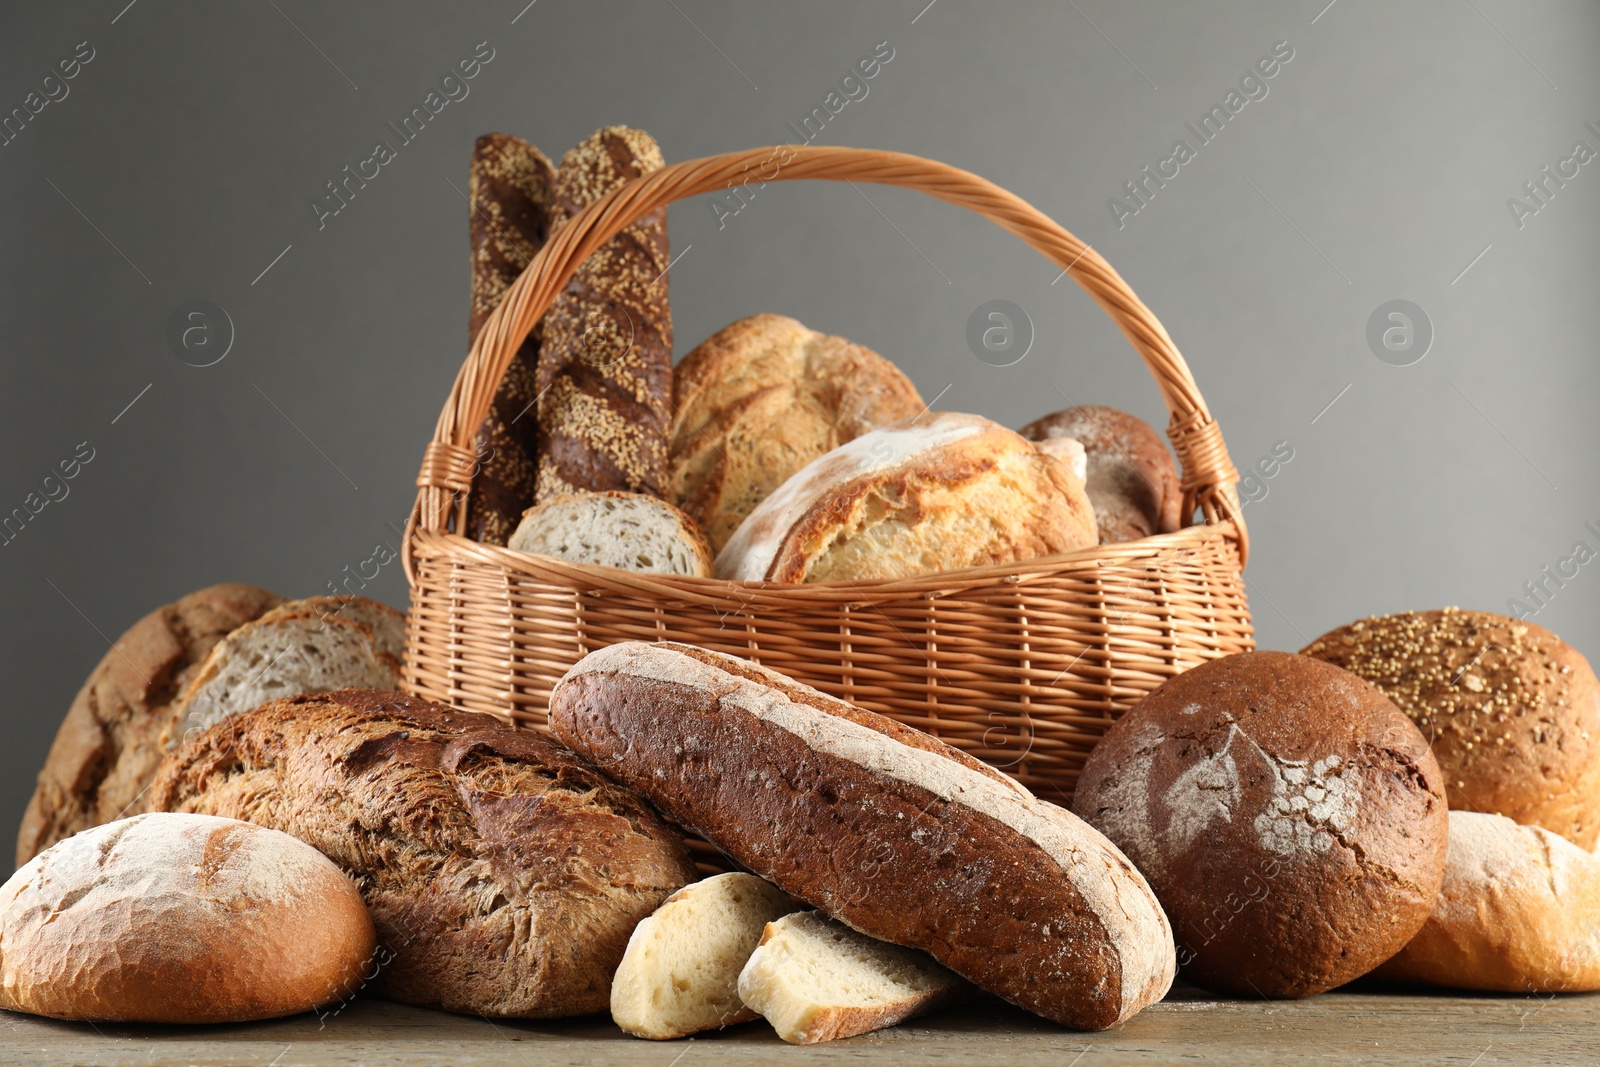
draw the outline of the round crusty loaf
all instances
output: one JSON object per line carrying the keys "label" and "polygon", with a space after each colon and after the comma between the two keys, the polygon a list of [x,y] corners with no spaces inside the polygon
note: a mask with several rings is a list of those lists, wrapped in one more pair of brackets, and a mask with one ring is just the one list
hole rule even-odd
{"label": "round crusty loaf", "polygon": [[758,314],[735,322],[706,339],[679,362],[674,375],[674,414],[671,426],[668,495],[703,526],[714,550],[719,552],[745,517],[780,484],[810,461],[869,430],[917,414],[926,408],[911,381],[888,359],[849,340],[812,331],[794,319],[774,314]]}
{"label": "round crusty loaf", "polygon": [[1181,489],[1176,464],[1165,440],[1146,423],[1132,415],[1107,406],[1082,405],[1047,415],[1022,428],[1021,435],[1036,442],[1065,437],[1077,440],[1084,448],[1087,460],[1087,492],[1095,512],[1101,544],[1122,542],[1180,529]]}
{"label": "round crusty loaf", "polygon": [[144,794],[164,751],[160,739],[174,726],[178,713],[176,702],[214,646],[230,632],[281,602],[267,590],[244,584],[228,583],[206,587],[149,613],[122,634],[90,674],[62,721],[19,829],[15,860],[19,866],[52,844],[92,826],[144,810]]}
{"label": "round crusty loaf", "polygon": [[1074,799],[1074,810],[1118,845],[1149,879],[1173,924],[1184,978],[1210,990],[1290,999],[1324,991],[1362,975],[1399,950],[1424,923],[1435,902],[1445,862],[1448,820],[1439,768],[1419,732],[1377,689],[1346,672],[1319,661],[1279,652],[1252,652],[1210,661],[1164,683],[1111,727],[1085,764]]}
{"label": "round crusty loaf", "polygon": [[631,791],[609,782],[550,739],[491,719],[384,690],[346,690],[277,701],[230,718],[192,738],[165,761],[151,789],[151,807],[236,817],[291,833],[316,847],[358,880],[383,943],[393,955],[372,983],[378,993],[405,1003],[489,1016],[550,1017],[604,1011],[609,1005],[610,980],[635,925],[696,874],[680,836]]}
{"label": "round crusty loaf", "polygon": [[1600,683],[1584,657],[1545,628],[1500,615],[1449,608],[1437,611],[1398,614],[1359,620],[1316,639],[1302,653],[1340,666],[1374,683],[1414,720],[1431,744],[1444,776],[1451,808],[1500,814],[1520,823],[1542,826],[1589,850],[1600,835]]}
{"label": "round crusty loaf", "polygon": [[809,463],[770,495],[747,517],[716,559],[717,577],[750,581],[813,582],[887,579],[982,565],[1012,563],[1095,545],[1095,519],[1082,485],[1066,459],[1044,453],[1016,433],[977,415],[937,412],[869,432]]}
{"label": "round crusty loaf", "polygon": [[312,847],[286,834],[239,821],[200,815],[149,813],[101,825],[58,843],[20,868],[0,890],[0,1007],[63,1019],[181,1023],[240,1022],[297,1013],[347,998],[358,990],[377,950],[373,925],[357,889],[336,866]]}
{"label": "round crusty loaf", "polygon": [[1166,994],[1175,968],[1170,928],[1146,882],[1120,852],[1087,824],[925,733],[845,703],[747,661],[680,644],[625,642],[592,652],[570,670],[552,691],[549,719],[552,730],[605,773],[644,792],[667,816],[698,831],[741,865],[868,936],[926,951],[950,970],[1020,1006],[1077,1029],[1112,1027]]}
{"label": "round crusty loaf", "polygon": [[1453,810],[1449,815],[1449,857],[1436,909],[1415,937],[1374,975],[1382,979],[1442,986],[1522,993],[1572,992],[1600,989],[1600,859],[1541,827],[1521,826],[1502,816]]}
{"label": "round crusty loaf", "polygon": [[711,577],[713,554],[699,526],[686,513],[661,499],[643,494],[611,491],[607,492],[565,494],[527,509],[507,544],[507,548],[579,562],[647,573]]}

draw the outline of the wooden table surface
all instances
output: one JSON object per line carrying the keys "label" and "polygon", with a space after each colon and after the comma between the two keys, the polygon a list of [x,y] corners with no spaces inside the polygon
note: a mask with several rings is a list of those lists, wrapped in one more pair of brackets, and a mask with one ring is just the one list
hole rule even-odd
{"label": "wooden table surface", "polygon": [[490,1021],[360,999],[325,1021],[313,1015],[239,1026],[179,1027],[73,1024],[0,1012],[0,1062],[9,1065],[252,1065],[256,1067],[413,1067],[417,1065],[642,1065],[646,1067],[698,1067],[713,1064],[1004,1064],[1010,1067],[1175,1063],[1249,1065],[1332,1064],[1456,1064],[1473,1067],[1501,1064],[1600,1064],[1600,994],[1554,997],[1428,996],[1345,990],[1298,1002],[1233,1001],[1179,985],[1168,998],[1116,1030],[1092,1035],[1069,1031],[997,1002],[983,1001],[861,1038],[808,1047],[783,1046],[760,1021],[685,1041],[657,1043],[628,1038],[602,1017],[542,1023]]}

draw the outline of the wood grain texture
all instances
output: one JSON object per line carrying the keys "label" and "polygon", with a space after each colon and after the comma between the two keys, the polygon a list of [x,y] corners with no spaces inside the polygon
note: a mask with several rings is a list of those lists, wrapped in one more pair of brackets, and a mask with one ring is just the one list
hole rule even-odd
{"label": "wood grain texture", "polygon": [[604,1016],[545,1023],[493,1022],[361,998],[327,1019],[310,1014],[265,1023],[205,1028],[75,1024],[0,1012],[0,1046],[13,1067],[97,1064],[293,1067],[334,1067],[383,1064],[387,1067],[614,1065],[618,1067],[690,1067],[783,1064],[1003,1064],[1007,1067],[1057,1067],[1130,1064],[1224,1064],[1248,1067],[1344,1064],[1407,1067],[1424,1062],[1482,1067],[1517,1063],[1594,1064],[1600,1039],[1600,993],[1557,997],[1407,996],[1364,991],[1331,993],[1297,1002],[1232,1001],[1180,985],[1166,998],[1116,1029],[1096,1034],[1074,1033],[992,1000],[979,1001],[854,1039],[807,1047],[784,1046],[764,1023],[755,1022],[665,1045],[627,1037]]}

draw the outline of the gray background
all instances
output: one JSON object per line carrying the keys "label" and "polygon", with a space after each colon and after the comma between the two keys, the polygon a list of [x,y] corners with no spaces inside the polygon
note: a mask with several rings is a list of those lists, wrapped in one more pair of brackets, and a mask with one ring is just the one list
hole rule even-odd
{"label": "gray background", "polygon": [[[977,171],[1026,198],[1101,250],[1160,316],[1189,360],[1241,469],[1286,440],[1295,454],[1246,510],[1255,547],[1247,575],[1262,645],[1290,649],[1361,614],[1453,604],[1495,610],[1600,525],[1596,352],[1600,161],[1590,164],[1519,230],[1505,202],[1600,123],[1600,7],[1590,2],[1249,3],[809,4],[500,2],[312,5],[308,0],[217,4],[103,0],[9,10],[0,23],[0,111],[15,107],[83,39],[97,56],[0,156],[0,329],[6,339],[0,421],[0,513],[10,512],[85,440],[95,459],[0,554],[0,663],[8,741],[0,755],[0,826],[19,814],[60,716],[109,641],[149,608],[221,579],[311,595],[399,537],[422,450],[465,350],[468,284],[464,187],[472,138],[492,129],[528,136],[554,157],[600,125],[623,122],[651,130],[672,160],[780,141],[881,40],[895,56],[817,140],[914,152]],[[978,218],[898,189],[772,184],[721,229],[704,199],[672,210],[678,353],[734,318],[769,309],[864,342],[898,361],[937,405],[1018,424],[1071,402],[1108,402],[1165,425],[1156,389],[1103,313],[1032,251]],[[307,203],[483,40],[496,58],[348,207],[319,231]],[[1295,56],[1150,204],[1119,229],[1106,202],[1145,164],[1153,164],[1279,40]],[[993,297],[1023,306],[1037,333],[1028,357],[1006,369],[980,363],[964,342],[968,314]],[[227,358],[202,370],[177,360],[164,338],[169,313],[195,297],[224,306],[237,333]],[[1423,307],[1437,334],[1424,360],[1395,368],[1369,351],[1365,324],[1379,304],[1402,297]],[[1535,616],[1592,657],[1600,653],[1600,566],[1587,566]],[[396,561],[368,589],[399,607],[407,593]]]}

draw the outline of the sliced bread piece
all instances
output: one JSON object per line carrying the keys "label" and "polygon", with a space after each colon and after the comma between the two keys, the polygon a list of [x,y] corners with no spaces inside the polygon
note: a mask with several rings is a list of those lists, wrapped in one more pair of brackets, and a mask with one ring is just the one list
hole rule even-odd
{"label": "sliced bread piece", "polygon": [[689,515],[660,499],[644,494],[616,491],[563,494],[527,510],[508,542],[508,548],[579,562],[648,573],[710,577],[713,555],[704,534]]}
{"label": "sliced bread piece", "polygon": [[391,658],[398,668],[404,656],[406,615],[392,607],[365,597],[324,595],[288,601],[269,611],[265,617],[279,616],[298,611],[314,611],[323,617],[336,617],[368,626],[372,630],[373,640],[379,653]]}
{"label": "sliced bread piece", "polygon": [[785,1043],[808,1044],[854,1036],[897,1024],[956,996],[966,984],[922,952],[873,939],[815,911],[794,913],[770,922],[738,978],[738,992],[743,1002],[768,1020]]}
{"label": "sliced bread piece", "polygon": [[371,626],[304,607],[295,611],[274,613],[237,628],[215,646],[181,698],[173,732],[165,739],[168,747],[232,715],[249,710],[273,700],[345,688],[396,689],[399,681],[398,663],[378,650]]}
{"label": "sliced bread piece", "polygon": [[677,1038],[758,1018],[742,1001],[738,989],[739,974],[760,941],[768,923],[801,907],[765,879],[734,871],[708,878],[680,889],[635,928],[612,983],[611,1013],[618,1026],[634,1036],[659,1040]]}

